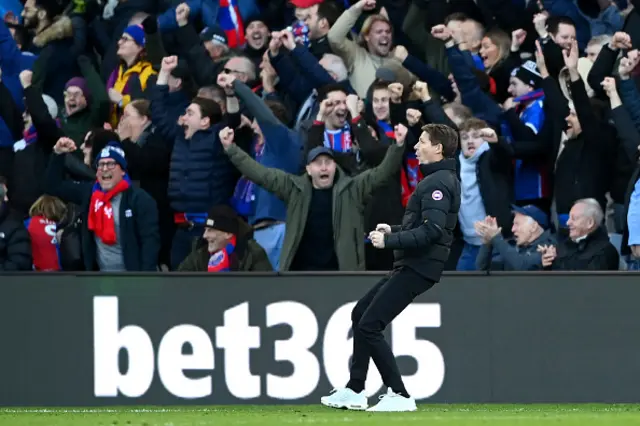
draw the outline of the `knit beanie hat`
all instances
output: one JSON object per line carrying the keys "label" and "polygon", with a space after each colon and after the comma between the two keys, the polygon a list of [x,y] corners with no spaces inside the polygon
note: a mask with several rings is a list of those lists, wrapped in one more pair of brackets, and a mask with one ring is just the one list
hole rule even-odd
{"label": "knit beanie hat", "polygon": [[100,160],[105,159],[113,159],[122,169],[126,171],[127,167],[127,162],[125,158],[125,153],[120,143],[114,142],[109,142],[101,151],[96,158],[95,163],[96,169]]}
{"label": "knit beanie hat", "polygon": [[531,60],[527,60],[523,65],[513,70],[511,75],[517,78],[526,84],[536,88],[540,85],[543,79],[537,68],[537,64]]}
{"label": "knit beanie hat", "polygon": [[70,87],[76,87],[80,89],[87,100],[87,102],[91,102],[90,101],[91,94],[85,79],[81,77],[72,77],[65,85],[65,91]]}
{"label": "knit beanie hat", "polygon": [[142,47],[145,47],[146,39],[143,27],[139,25],[130,25],[124,30],[124,34],[131,36],[135,43]]}
{"label": "knit beanie hat", "polygon": [[212,228],[217,230],[235,235],[237,235],[239,231],[239,222],[237,213],[230,207],[226,205],[220,205],[212,208],[208,214],[205,224],[206,227]]}

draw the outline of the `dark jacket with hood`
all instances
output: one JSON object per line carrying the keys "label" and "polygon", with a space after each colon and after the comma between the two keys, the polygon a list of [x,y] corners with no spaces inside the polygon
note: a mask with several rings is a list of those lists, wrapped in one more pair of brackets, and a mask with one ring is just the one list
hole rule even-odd
{"label": "dark jacket with hood", "polygon": [[[230,271],[255,272],[262,272],[273,271],[273,268],[264,250],[253,238],[253,231],[251,227],[241,219],[238,219],[240,223],[240,230],[236,238],[236,244],[235,249],[230,258]],[[196,244],[193,252],[179,265],[178,272],[207,272],[208,264],[211,254],[209,253],[206,240],[200,239]]]}
{"label": "dark jacket with hood", "polygon": [[38,58],[34,64],[32,85],[38,88],[44,93],[52,97],[58,105],[64,103],[64,85],[73,77],[81,75],[76,61],[79,53],[74,49],[73,30],[71,19],[65,16],[61,16],[51,25],[39,33],[33,38],[34,52],[38,54]]}
{"label": "dark jacket with hood", "polygon": [[[30,238],[22,220],[12,215],[8,204],[0,200],[0,272],[19,271],[27,271],[32,270],[32,259]],[[0,195],[4,196],[1,190]]]}

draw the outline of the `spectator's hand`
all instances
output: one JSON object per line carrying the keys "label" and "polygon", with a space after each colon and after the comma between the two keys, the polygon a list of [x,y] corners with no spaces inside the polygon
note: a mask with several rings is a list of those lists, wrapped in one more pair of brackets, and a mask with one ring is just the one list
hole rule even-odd
{"label": "spectator's hand", "polygon": [[422,81],[416,81],[414,85],[412,90],[413,94],[419,98],[422,102],[426,102],[430,100],[432,98],[431,97],[427,83]]}
{"label": "spectator's hand", "polygon": [[606,77],[601,83],[602,86],[604,90],[609,98],[615,97],[619,96],[618,95],[615,78],[611,77]]}
{"label": "spectator's hand", "polygon": [[357,118],[360,114],[358,104],[360,99],[357,95],[353,94],[349,94],[346,99],[346,104],[352,118]]}
{"label": "spectator's hand", "polygon": [[616,32],[612,38],[609,44],[610,49],[616,51],[622,49],[629,50],[627,49],[632,49],[632,43],[630,35],[624,32]]}
{"label": "spectator's hand", "polygon": [[166,72],[164,73],[170,74],[178,65],[178,57],[176,56],[167,56],[162,59],[161,68],[161,72]]}
{"label": "spectator's hand", "polygon": [[128,120],[124,118],[123,118],[119,121],[118,126],[116,132],[120,138],[121,141],[128,139],[132,137],[132,131],[131,126]]}
{"label": "spectator's hand", "polygon": [[227,150],[234,142],[234,130],[228,127],[224,127],[219,133],[219,137],[224,149]]}
{"label": "spectator's hand", "polygon": [[376,231],[371,231],[369,235],[369,239],[371,240],[372,244],[375,248],[383,249],[385,246],[384,235],[386,235],[382,232]]}
{"label": "spectator's hand", "polygon": [[535,43],[536,45],[536,63],[542,77],[545,78],[549,77],[549,74],[545,58],[540,43],[537,39]]}
{"label": "spectator's hand", "polygon": [[498,138],[497,134],[494,129],[490,128],[484,128],[479,131],[479,136],[487,142],[491,143],[495,143],[498,142]]}
{"label": "spectator's hand", "polygon": [[512,32],[511,51],[513,52],[517,52],[526,39],[527,33],[524,29],[518,29]]}
{"label": "spectator's hand", "polygon": [[533,23],[536,31],[541,38],[546,38],[548,34],[547,29],[547,20],[550,15],[546,12],[539,13],[534,15]]}
{"label": "spectator's hand", "polygon": [[276,91],[275,89],[276,81],[278,76],[277,73],[271,64],[269,58],[267,51],[263,56],[263,60],[260,65],[261,70],[260,75],[263,87],[266,93],[272,93]]}
{"label": "spectator's hand", "polygon": [[395,58],[401,63],[405,61],[408,56],[408,51],[404,46],[400,45],[396,46],[393,52]]}
{"label": "spectator's hand", "polygon": [[226,95],[231,96],[234,94],[233,84],[236,78],[234,74],[228,74],[220,73],[217,78],[217,82],[218,86],[219,86],[225,90]]}
{"label": "spectator's hand", "polygon": [[114,88],[110,88],[108,91],[108,95],[111,102],[115,104],[119,104],[123,99],[123,95]]}
{"label": "spectator's hand", "polygon": [[627,57],[622,58],[619,65],[618,71],[619,75],[622,80],[627,80],[632,72],[640,61],[640,52],[636,49],[628,52]]}
{"label": "spectator's hand", "polygon": [[376,0],[361,0],[353,6],[362,11],[369,11],[375,9],[376,5]]}
{"label": "spectator's hand", "polygon": [[32,85],[33,72],[29,70],[25,70],[21,72],[20,71],[19,77],[22,87],[26,89]]}
{"label": "spectator's hand", "polygon": [[319,111],[317,117],[317,121],[321,121],[324,122],[328,115],[330,115],[334,108],[334,106],[332,102],[328,98],[323,100],[320,104]]}
{"label": "spectator's hand", "polygon": [[640,258],[640,245],[631,245],[630,247],[632,255],[635,258]]}
{"label": "spectator's hand", "polygon": [[442,24],[434,26],[431,30],[431,35],[435,38],[442,41],[446,42],[452,39],[452,33],[449,28]]}
{"label": "spectator's hand", "polygon": [[190,8],[187,3],[182,3],[177,6],[176,11],[176,20],[179,26],[183,27],[188,24],[189,20],[190,10]]}
{"label": "spectator's hand", "polygon": [[56,143],[53,149],[56,154],[58,155],[72,152],[76,150],[76,145],[72,139],[65,137],[61,137]]}
{"label": "spectator's hand", "polygon": [[292,32],[287,30],[284,30],[280,32],[280,37],[282,45],[290,51],[294,50],[296,46],[295,39],[295,38]]}
{"label": "spectator's hand", "polygon": [[394,128],[394,134],[396,142],[397,145],[400,146],[404,145],[404,144],[408,131],[407,127],[401,124],[397,124]]}
{"label": "spectator's hand", "polygon": [[272,56],[277,56],[282,45],[282,41],[280,37],[280,32],[272,32],[271,37],[269,44],[269,50]]}
{"label": "spectator's hand", "polygon": [[451,87],[453,92],[454,92],[455,96],[454,102],[459,103],[461,103],[461,94],[459,90],[456,82],[455,79],[451,73],[448,77],[451,83]]}
{"label": "spectator's hand", "polygon": [[411,108],[410,108],[406,110],[406,119],[409,126],[412,127],[418,124],[420,121],[422,114],[419,110]]}
{"label": "spectator's hand", "polygon": [[385,234],[391,234],[391,226],[387,224],[377,224],[376,227],[376,231]]}
{"label": "spectator's hand", "polygon": [[503,105],[503,108],[506,112],[507,111],[515,107],[514,97],[510,97],[506,99]]}
{"label": "spectator's hand", "polygon": [[546,268],[552,266],[553,262],[557,256],[557,254],[555,246],[546,246],[546,247],[542,252],[542,266]]}
{"label": "spectator's hand", "polygon": [[564,59],[565,64],[569,71],[577,71],[578,62],[579,56],[579,52],[578,48],[577,41],[574,40],[569,51],[564,50],[562,51]]}
{"label": "spectator's hand", "polygon": [[397,103],[395,104],[401,103],[402,99],[403,91],[404,89],[402,84],[400,83],[394,82],[396,83],[391,83],[388,87],[390,91],[390,101],[393,103]]}

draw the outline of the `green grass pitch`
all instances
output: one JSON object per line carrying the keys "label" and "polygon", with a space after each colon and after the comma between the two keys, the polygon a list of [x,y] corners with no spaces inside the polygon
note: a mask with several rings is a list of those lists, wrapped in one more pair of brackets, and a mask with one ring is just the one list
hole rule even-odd
{"label": "green grass pitch", "polygon": [[601,405],[597,404],[579,405],[458,405],[427,404],[419,406],[417,413],[375,413],[334,410],[317,405],[311,406],[232,406],[188,407],[84,408],[68,409],[6,408],[0,410],[0,425],[23,426],[113,426],[161,426],[254,425],[269,426],[297,424],[366,426],[437,425],[471,426],[482,425],[509,425],[528,426],[532,425],[581,426],[604,425],[608,426],[629,425],[640,425],[640,404]]}

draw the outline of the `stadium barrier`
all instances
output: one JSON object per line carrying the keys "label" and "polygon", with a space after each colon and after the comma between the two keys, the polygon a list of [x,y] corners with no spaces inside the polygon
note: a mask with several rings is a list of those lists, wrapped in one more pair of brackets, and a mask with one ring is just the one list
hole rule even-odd
{"label": "stadium barrier", "polygon": [[[0,276],[0,406],[61,406],[318,403],[321,396],[346,383],[351,350],[350,315],[354,302],[374,284],[381,274],[238,275],[166,274],[158,275],[34,274]],[[634,273],[500,274],[453,274],[445,276],[440,284],[422,296],[395,320],[387,332],[409,392],[423,402],[469,403],[602,402],[638,402],[640,398],[640,282]],[[377,370],[371,365],[366,391],[371,395],[384,390]]]}

